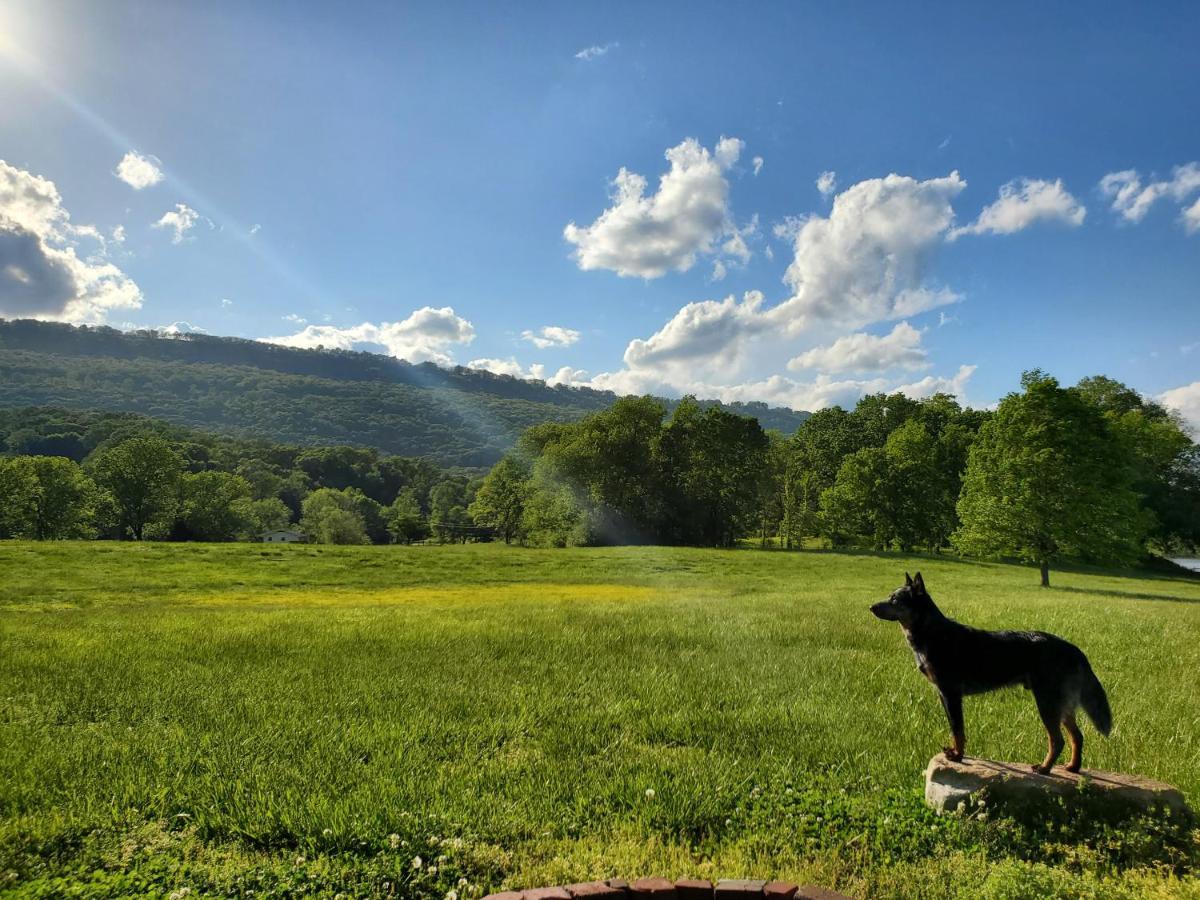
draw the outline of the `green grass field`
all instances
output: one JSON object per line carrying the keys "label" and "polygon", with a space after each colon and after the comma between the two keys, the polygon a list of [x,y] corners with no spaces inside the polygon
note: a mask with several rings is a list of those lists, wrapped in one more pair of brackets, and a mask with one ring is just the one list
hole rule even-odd
{"label": "green grass field", "polygon": [[[1150,820],[1119,826],[1065,814],[1037,821],[932,816],[921,802],[923,766],[947,740],[943,714],[896,627],[872,618],[866,610],[918,567],[946,613],[975,625],[1052,630],[1083,647],[1110,693],[1117,727],[1106,741],[1089,728],[1085,765],[1161,777],[1200,802],[1200,581],[1136,573],[1054,572],[1052,590],[1038,589],[1035,570],[955,560],[874,555],[639,548],[537,551],[499,546],[367,548],[0,542],[0,890],[16,896],[303,895],[474,897],[505,886],[528,887],[612,876],[775,877],[818,882],[858,896],[1200,896],[1200,832]],[[1033,762],[1045,743],[1031,698],[1015,690],[967,700],[968,752]]]}

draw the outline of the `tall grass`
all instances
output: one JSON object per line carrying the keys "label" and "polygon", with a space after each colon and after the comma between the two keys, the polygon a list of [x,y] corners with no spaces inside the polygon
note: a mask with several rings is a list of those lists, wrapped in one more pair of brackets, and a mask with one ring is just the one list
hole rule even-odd
{"label": "tall grass", "polygon": [[[0,543],[0,888],[31,895],[66,888],[97,896],[191,888],[194,893],[476,895],[492,887],[648,874],[815,878],[858,894],[945,896],[1011,891],[1196,892],[1194,837],[1158,834],[1153,823],[1104,834],[1067,821],[1058,837],[1017,823],[938,820],[921,805],[921,770],[946,739],[943,713],[896,629],[866,611],[917,567],[946,613],[981,627],[1033,627],[1061,634],[1084,648],[1110,694],[1117,728],[1107,741],[1089,731],[1084,765],[1161,777],[1200,797],[1200,581],[1132,573],[1064,572],[1044,591],[1030,569],[941,558],[644,548],[538,551],[498,546],[375,548]],[[1030,696],[1012,691],[967,700],[968,753],[1034,761],[1045,742]]]}

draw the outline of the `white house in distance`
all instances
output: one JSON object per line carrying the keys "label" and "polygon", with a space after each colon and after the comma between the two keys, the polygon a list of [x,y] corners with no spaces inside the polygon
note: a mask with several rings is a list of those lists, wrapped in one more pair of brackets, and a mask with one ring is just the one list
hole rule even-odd
{"label": "white house in distance", "polygon": [[307,539],[305,534],[296,530],[275,530],[265,532],[260,535],[261,541],[265,543],[279,542],[294,543],[305,543]]}

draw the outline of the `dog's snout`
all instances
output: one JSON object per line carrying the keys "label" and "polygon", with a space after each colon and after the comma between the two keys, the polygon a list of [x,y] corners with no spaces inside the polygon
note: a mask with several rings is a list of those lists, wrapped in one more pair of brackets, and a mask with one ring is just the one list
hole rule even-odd
{"label": "dog's snout", "polygon": [[874,604],[870,607],[870,611],[878,618],[886,620],[895,620],[896,617],[892,608],[892,605],[887,599]]}

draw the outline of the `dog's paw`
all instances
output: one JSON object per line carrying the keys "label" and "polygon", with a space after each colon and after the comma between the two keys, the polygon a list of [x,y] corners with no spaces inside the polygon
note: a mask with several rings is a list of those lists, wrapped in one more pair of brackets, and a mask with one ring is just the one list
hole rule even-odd
{"label": "dog's paw", "polygon": [[943,755],[949,760],[953,762],[961,762],[963,758],[963,754],[950,747],[944,747],[942,751]]}
{"label": "dog's paw", "polygon": [[1045,776],[1050,774],[1052,767],[1046,767],[1038,764],[1034,764],[1030,766],[1034,773]]}
{"label": "dog's paw", "polygon": [[1077,775],[1080,771],[1081,767],[1080,765],[1068,765],[1064,767],[1066,771]]}

